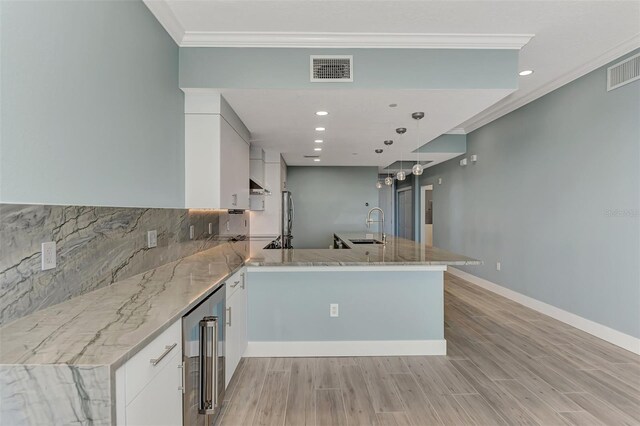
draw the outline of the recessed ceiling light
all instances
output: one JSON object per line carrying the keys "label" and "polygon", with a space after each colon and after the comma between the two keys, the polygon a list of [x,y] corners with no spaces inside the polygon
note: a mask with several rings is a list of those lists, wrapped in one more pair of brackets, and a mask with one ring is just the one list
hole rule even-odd
{"label": "recessed ceiling light", "polygon": [[312,161],[316,162],[320,162],[320,159],[318,158],[316,158]]}
{"label": "recessed ceiling light", "polygon": [[318,111],[317,110],[316,115],[321,116],[325,116],[329,114],[327,111]]}
{"label": "recessed ceiling light", "polygon": [[313,142],[317,143],[323,143],[323,140],[319,139],[318,139]]}
{"label": "recessed ceiling light", "polygon": [[318,147],[314,148],[314,151],[322,151],[322,148]]}
{"label": "recessed ceiling light", "polygon": [[323,127],[316,127],[315,130],[318,131],[325,131],[325,128]]}
{"label": "recessed ceiling light", "polygon": [[533,74],[534,71],[532,70],[524,70],[518,73],[520,74],[518,75],[523,76],[527,76]]}

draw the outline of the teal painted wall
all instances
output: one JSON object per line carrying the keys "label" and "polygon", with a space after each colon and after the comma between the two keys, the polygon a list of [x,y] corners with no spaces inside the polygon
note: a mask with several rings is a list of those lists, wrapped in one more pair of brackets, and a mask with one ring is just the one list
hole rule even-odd
{"label": "teal painted wall", "polygon": [[[272,88],[341,89],[385,88],[396,89],[408,88],[419,89],[485,89],[498,88],[517,89],[518,51],[514,50],[408,49],[312,49],[274,48],[199,48],[180,48],[180,88]],[[310,83],[310,58],[311,54],[328,55],[353,55],[354,83]]]}
{"label": "teal painted wall", "polygon": [[141,1],[0,1],[1,57],[0,202],[23,203],[157,207],[184,207],[184,155],[183,94],[178,85],[178,47]]}
{"label": "teal painted wall", "polygon": [[[640,80],[610,92],[606,92],[606,67],[602,67],[469,134],[467,155],[478,154],[478,162],[464,167],[458,166],[460,157],[426,170],[420,183],[434,183],[434,245],[483,260],[485,265],[463,268],[468,272],[541,301],[636,337],[640,334]],[[501,261],[501,271],[496,271],[496,261]],[[437,184],[437,177],[444,179],[442,185]]]}
{"label": "teal painted wall", "polygon": [[[315,167],[289,166],[287,170],[287,187],[292,192],[295,205],[295,219],[293,225],[293,247],[298,248],[328,248],[333,241],[333,232],[353,232],[366,231],[365,221],[369,210],[378,204],[378,191],[375,185],[377,178],[377,167]],[[378,228],[372,228],[375,232]]]}
{"label": "teal painted wall", "polygon": [[[362,340],[444,340],[443,272],[385,272],[372,270],[365,272],[248,272],[248,341],[339,341]],[[339,303],[339,318],[329,317],[329,305],[333,303]]]}

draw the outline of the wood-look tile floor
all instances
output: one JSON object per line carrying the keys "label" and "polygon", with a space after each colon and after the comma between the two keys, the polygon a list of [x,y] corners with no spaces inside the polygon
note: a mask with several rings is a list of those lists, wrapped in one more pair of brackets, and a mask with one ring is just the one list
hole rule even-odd
{"label": "wood-look tile floor", "polygon": [[244,358],[232,380],[218,425],[414,425],[640,425],[640,357],[446,273],[445,278],[445,333],[448,344],[448,356],[402,357],[296,358]]}

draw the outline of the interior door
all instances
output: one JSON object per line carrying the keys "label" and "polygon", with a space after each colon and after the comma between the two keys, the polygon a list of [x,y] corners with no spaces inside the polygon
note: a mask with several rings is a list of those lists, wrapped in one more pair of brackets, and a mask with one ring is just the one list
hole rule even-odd
{"label": "interior door", "polygon": [[398,200],[398,236],[406,239],[413,240],[412,206],[412,189],[406,189],[404,190],[399,190],[397,198]]}

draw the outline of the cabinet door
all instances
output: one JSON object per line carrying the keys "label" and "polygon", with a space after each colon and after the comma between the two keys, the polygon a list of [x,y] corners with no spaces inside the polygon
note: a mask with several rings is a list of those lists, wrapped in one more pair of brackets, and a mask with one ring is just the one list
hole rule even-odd
{"label": "cabinet door", "polygon": [[247,273],[245,268],[241,273],[242,282],[242,286],[236,295],[238,299],[236,303],[237,307],[236,324],[238,328],[237,351],[238,363],[246,351],[248,341],[247,326],[247,304],[248,300],[247,281]]}
{"label": "cabinet door", "polygon": [[239,300],[238,295],[239,290],[226,300],[226,325],[225,329],[226,333],[225,350],[225,387],[227,387],[239,362],[240,356],[238,353],[239,344],[238,343],[240,336],[238,332],[240,329],[237,323],[238,306],[235,302]]}
{"label": "cabinet door", "polygon": [[178,368],[182,360],[180,354],[176,354],[167,364],[126,407],[126,426],[173,426],[182,424],[182,393],[180,389],[182,382],[182,369]]}
{"label": "cabinet door", "polygon": [[227,387],[247,347],[247,298],[246,275],[246,269],[240,272],[241,283],[239,287],[227,301],[226,351],[225,368],[225,375],[226,385]]}
{"label": "cabinet door", "polygon": [[249,209],[249,146],[225,119],[220,119],[220,207],[230,209]]}

